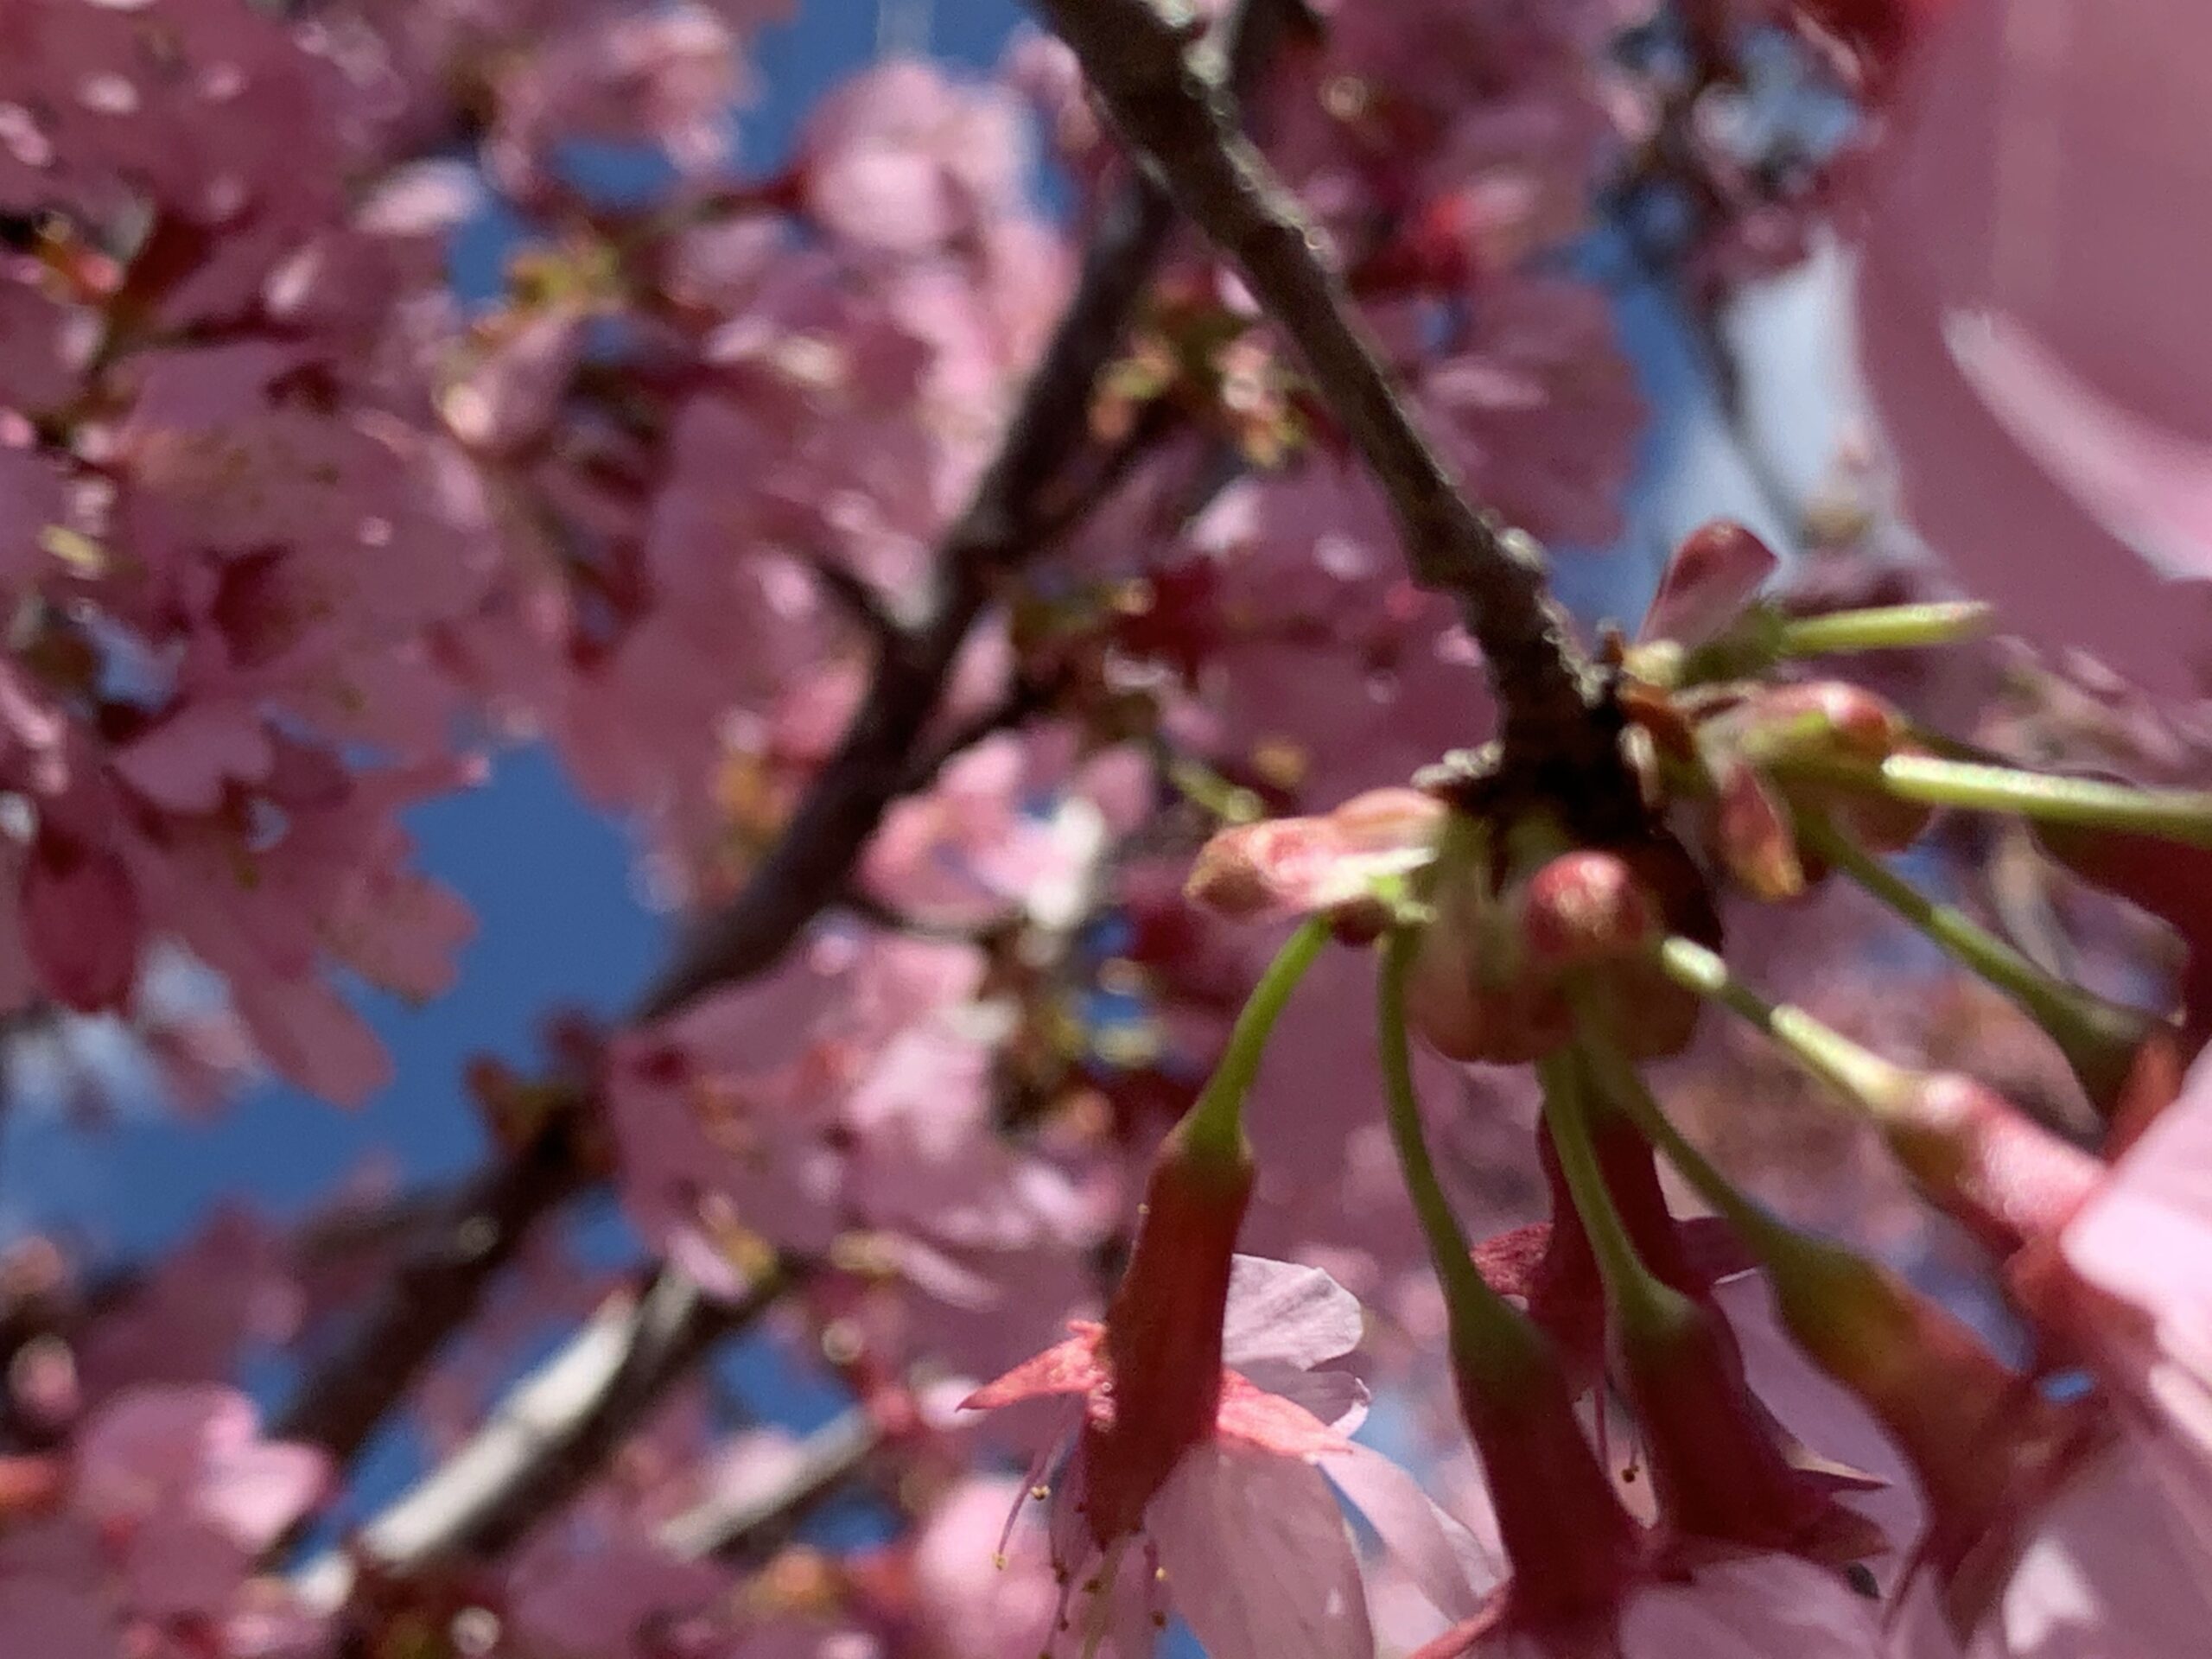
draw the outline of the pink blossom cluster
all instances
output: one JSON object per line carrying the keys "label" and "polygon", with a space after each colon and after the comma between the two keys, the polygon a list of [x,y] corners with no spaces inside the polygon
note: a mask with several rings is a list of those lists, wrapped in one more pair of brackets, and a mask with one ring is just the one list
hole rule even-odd
{"label": "pink blossom cluster", "polygon": [[[0,1253],[0,1650],[79,1659],[1141,1659],[1179,1619],[1213,1658],[2178,1659],[2202,1648],[2212,1496],[2212,802],[2206,782],[2204,276],[2196,10],[1992,0],[1421,0],[1198,6],[1172,88],[1240,123],[1309,225],[1281,246],[1383,379],[1380,416],[1199,210],[1143,243],[1177,176],[1071,46],[1026,29],[986,73],[889,55],[830,89],[769,163],[736,143],[771,0],[0,0],[0,1038],[115,1016],[181,1106],[226,1096],[246,1058],[346,1105],[391,1080],[356,991],[440,997],[476,924],[416,856],[405,816],[531,742],[639,839],[641,886],[682,920],[673,979],[617,1018],[553,1017],[542,1071],[471,1070],[489,1161],[425,1196],[367,1179],[304,1220],[226,1208],[150,1263],[105,1274],[75,1240],[25,1237]],[[1726,302],[1826,238],[1848,243],[1872,448],[1847,468],[1860,499],[1803,512],[1798,569],[1725,521],[1675,548],[1637,632],[1535,619],[1606,764],[1528,753],[1499,572],[1621,538],[1648,413],[1600,266],[1626,239],[1723,346]],[[1396,422],[1478,511],[1466,590],[1438,580],[1433,518],[1373,448]],[[1846,137],[1761,141],[1777,60],[1802,96],[1855,107]],[[488,297],[456,291],[454,238],[488,212],[516,232]],[[836,1402],[809,1432],[760,1421],[760,1368]],[[1120,260],[1147,263],[1099,346],[1078,326]]]}

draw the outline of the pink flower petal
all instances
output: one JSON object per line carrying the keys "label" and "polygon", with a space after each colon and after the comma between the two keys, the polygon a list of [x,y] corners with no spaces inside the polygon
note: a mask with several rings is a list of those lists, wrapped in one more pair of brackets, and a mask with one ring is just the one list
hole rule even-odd
{"label": "pink flower petal", "polygon": [[1879,1621],[1879,1606],[1851,1589],[1839,1574],[1786,1556],[1758,1556],[1700,1573],[1688,1585],[1654,1586],[1634,1597],[1622,1615],[1620,1639],[1622,1659],[1883,1659],[1891,1653]]}
{"label": "pink flower petal", "polygon": [[2159,427],[2104,396],[2058,359],[2044,342],[2005,315],[1986,315],[1946,319],[1946,339],[1962,372],[2008,434],[2107,531],[2172,577],[2212,578],[2212,445]]}
{"label": "pink flower petal", "polygon": [[1270,1360],[1304,1369],[1346,1355],[1359,1344],[1365,1326],[1359,1300],[1320,1269],[1239,1254],[1233,1259],[1223,1336],[1223,1362],[1239,1370]]}
{"label": "pink flower petal", "polygon": [[121,860],[105,849],[79,848],[50,837],[42,839],[24,868],[21,897],[21,924],[26,949],[51,995],[71,1007],[88,1012],[115,1006],[129,995],[136,974],[143,929],[138,894]]}
{"label": "pink flower petal", "polygon": [[1322,1471],[1363,1516],[1430,1604],[1455,1624],[1472,1618],[1481,1611],[1486,1592],[1504,1577],[1504,1567],[1496,1548],[1443,1512],[1405,1470],[1372,1448],[1357,1444],[1323,1462]]}
{"label": "pink flower petal", "polygon": [[221,804],[226,785],[232,780],[252,783],[269,776],[274,755],[260,717],[242,703],[193,701],[118,749],[111,759],[114,769],[146,798],[177,812],[209,813]]}
{"label": "pink flower petal", "polygon": [[1236,1372],[1225,1370],[1216,1425],[1218,1434],[1291,1458],[1312,1458],[1342,1450],[1350,1444],[1348,1438],[1297,1402],[1261,1389]]}
{"label": "pink flower petal", "polygon": [[1103,1327],[1078,1323],[1073,1326],[1078,1334],[1044,1351],[972,1393],[962,1404],[964,1410],[995,1409],[1036,1397],[1090,1393],[1105,1384],[1109,1377],[1097,1351]]}
{"label": "pink flower petal", "polygon": [[2212,12],[2193,0],[2149,0],[2125,9],[2063,1],[1961,0],[1936,26],[1908,73],[1893,130],[1878,158],[1857,303],[1862,361],[1912,524],[1974,589],[1999,602],[2009,624],[2039,642],[2087,650],[2152,691],[2183,695],[2202,689],[2212,646],[2212,594],[2170,582],[2143,552],[2202,574],[2205,512],[2193,462],[2212,442],[2212,357],[2198,313],[2212,274],[2212,225],[2172,204],[2204,196],[2212,175],[2199,135],[2212,55]]}
{"label": "pink flower petal", "polygon": [[1309,1465],[1224,1442],[1197,1446],[1183,1458],[1146,1513],[1146,1530],[1156,1545],[1176,1606],[1213,1659],[1370,1659],[1375,1650],[1356,1554],[1328,1483]]}

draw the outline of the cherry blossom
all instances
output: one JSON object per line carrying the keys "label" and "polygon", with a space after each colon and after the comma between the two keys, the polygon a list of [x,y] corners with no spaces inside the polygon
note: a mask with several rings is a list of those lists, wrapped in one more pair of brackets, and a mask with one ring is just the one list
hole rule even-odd
{"label": "cherry blossom", "polygon": [[1090,1325],[970,1396],[969,1408],[996,1409],[1037,1398],[1071,1398],[1064,1436],[1077,1444],[1053,1477],[1048,1506],[1054,1575],[1060,1587],[1052,1640],[1078,1652],[1093,1627],[1125,1641],[1161,1611],[1151,1581],[1163,1576],[1168,1599],[1213,1652],[1230,1657],[1287,1650],[1363,1655],[1371,1647],[1357,1560],[1329,1484],[1343,1471],[1342,1490],[1389,1541],[1441,1571],[1447,1597],[1458,1529],[1433,1511],[1409,1478],[1348,1438],[1362,1414],[1365,1391],[1348,1373],[1315,1369],[1347,1354],[1360,1340],[1358,1304],[1319,1271],[1240,1255],[1230,1271],[1217,1402],[1195,1440],[1179,1449],[1152,1491],[1128,1487],[1134,1470],[1116,1465],[1115,1427],[1138,1397],[1109,1368],[1104,1328]]}

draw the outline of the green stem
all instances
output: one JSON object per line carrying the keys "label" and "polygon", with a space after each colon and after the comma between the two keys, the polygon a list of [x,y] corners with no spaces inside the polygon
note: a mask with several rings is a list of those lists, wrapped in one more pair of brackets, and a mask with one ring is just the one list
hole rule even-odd
{"label": "green stem", "polygon": [[1379,1057],[1384,1082],[1389,1124],[1409,1198],[1426,1238],[1446,1305],[1455,1357],[1478,1377],[1516,1377],[1542,1360],[1542,1338],[1527,1319],[1486,1282],[1473,1263],[1468,1242],[1435,1173],[1426,1142],[1413,1076],[1404,1005],[1404,984],[1418,938],[1411,930],[1398,929],[1385,938],[1378,983]]}
{"label": "green stem", "polygon": [[2212,849],[2212,791],[2142,789],[2100,780],[2023,771],[2009,767],[1915,754],[1900,754],[1875,764],[1811,756],[1778,758],[1774,764],[1776,772],[1932,805],[2017,816],[2032,820],[2127,831]]}
{"label": "green stem", "polygon": [[1801,1008],[1770,1002],[1735,978],[1718,954],[1686,938],[1673,936],[1658,947],[1661,968],[1676,982],[1726,1007],[1758,1028],[1809,1071],[1879,1120],[1893,1115],[1902,1092],[1910,1086],[1913,1075],[1833,1030]]}
{"label": "green stem", "polygon": [[1662,1152],[1715,1212],[1725,1219],[1747,1245],[1764,1258],[1770,1245],[1779,1245],[1795,1238],[1792,1231],[1736,1188],[1668,1119],[1634,1065],[1615,1039],[1601,1010],[1584,1003],[1576,1008],[1582,1050],[1597,1087],[1611,1103],[1627,1115],[1651,1145]]}
{"label": "green stem", "polygon": [[1618,1329],[1632,1337],[1673,1328],[1685,1318],[1685,1298],[1657,1279],[1642,1262],[1607,1186],[1590,1131],[1588,1116],[1592,1103],[1585,1091],[1578,1056],[1571,1050],[1557,1050],[1537,1063],[1545,1119],[1573,1208],[1592,1247],[1611,1318]]}
{"label": "green stem", "polygon": [[1849,1318],[1866,1308],[1870,1298],[1885,1306],[1896,1306],[1889,1275],[1847,1249],[1796,1230],[1743,1193],[1669,1121],[1631,1062],[1600,1020],[1585,1020],[1580,1027],[1584,1052],[1598,1084],[1724,1220],[1763,1268],[1785,1327],[1817,1364],[1856,1390],[1861,1371],[1840,1370],[1834,1362],[1839,1339],[1849,1343]]}
{"label": "green stem", "polygon": [[1876,650],[1936,646],[1967,641],[1986,634],[1993,620],[1993,608],[1984,603],[1967,601],[1865,608],[1784,620],[1777,635],[1777,653],[1787,658]]}
{"label": "green stem", "polygon": [[1318,917],[1307,920],[1293,934],[1270,963],[1240,1013],[1222,1058],[1183,1122],[1185,1143],[1194,1154],[1227,1158],[1241,1156],[1243,1142],[1243,1107],[1255,1077],[1266,1044],[1290,995],[1331,936],[1327,920]]}
{"label": "green stem", "polygon": [[1817,814],[1800,813],[1797,824],[1800,841],[1960,963],[2004,993],[2052,1036],[2093,1097],[2106,1101],[2124,1086],[2136,1055],[2153,1025],[2150,1015],[2111,1003],[2057,979],[1955,906],[1937,904]]}

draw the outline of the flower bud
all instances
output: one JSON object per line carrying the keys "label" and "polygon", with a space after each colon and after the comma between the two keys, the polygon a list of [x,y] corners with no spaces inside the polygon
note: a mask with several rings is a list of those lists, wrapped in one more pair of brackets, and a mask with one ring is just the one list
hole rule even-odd
{"label": "flower bud", "polygon": [[1529,878],[1522,896],[1522,938],[1531,965],[1541,972],[1561,973],[1638,956],[1656,934],[1656,912],[1625,862],[1612,853],[1580,849],[1551,860]]}
{"label": "flower bud", "polygon": [[1675,550],[1637,634],[1640,641],[1669,640],[1685,646],[1700,645],[1726,630],[1780,563],[1774,552],[1751,531],[1730,520],[1713,520],[1694,531]]}
{"label": "flower bud", "polygon": [[1232,827],[1217,833],[1201,849],[1185,887],[1192,899],[1233,920],[1313,913],[1358,905],[1373,895],[1378,884],[1420,868],[1433,858],[1446,809],[1438,799],[1412,788],[1376,789],[1353,797],[1326,815],[1286,818]]}
{"label": "flower bud", "polygon": [[[1875,853],[1899,851],[1917,839],[1932,815],[1930,807],[1884,794],[1873,771],[1884,760],[1912,749],[1904,718],[1883,699],[1848,682],[1827,680],[1766,688],[1719,714],[1699,729],[1699,746],[1718,795],[1713,837],[1723,864],[1752,896],[1770,903],[1793,899],[1826,870],[1797,845],[1789,817],[1791,808],[1822,812],[1859,844]],[[1867,783],[1858,786],[1822,776],[1823,768],[1868,770]]]}
{"label": "flower bud", "polygon": [[1447,826],[1428,899],[1433,915],[1423,931],[1407,979],[1407,1010],[1411,1023],[1438,1052],[1455,1061],[1525,1064],[1558,1046],[1571,1032],[1570,1013],[1554,987],[1531,973],[1516,907],[1504,901],[1495,885],[1490,827],[1466,817],[1453,817]]}

